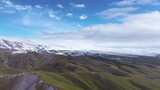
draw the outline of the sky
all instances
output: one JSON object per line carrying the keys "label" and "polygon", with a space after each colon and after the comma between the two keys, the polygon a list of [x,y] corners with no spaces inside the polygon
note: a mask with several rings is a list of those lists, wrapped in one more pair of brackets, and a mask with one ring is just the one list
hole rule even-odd
{"label": "sky", "polygon": [[0,37],[4,38],[28,40],[37,41],[51,46],[56,49],[61,49],[84,50],[108,50],[111,48],[118,49],[131,48],[129,49],[141,48],[139,49],[146,48],[144,49],[153,48],[160,48],[160,0],[0,0]]}

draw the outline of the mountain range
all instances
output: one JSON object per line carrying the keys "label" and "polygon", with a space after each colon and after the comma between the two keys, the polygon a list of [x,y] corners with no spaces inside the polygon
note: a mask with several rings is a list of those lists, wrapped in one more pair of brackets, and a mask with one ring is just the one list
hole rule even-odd
{"label": "mountain range", "polygon": [[137,55],[152,56],[159,55],[158,48],[119,48],[121,49],[113,48],[109,48],[105,50],[73,50],[63,49],[57,50],[54,46],[42,44],[37,44],[36,42],[30,41],[14,40],[4,39],[0,39],[0,49],[6,50],[11,52],[14,53],[25,53],[29,51],[44,52],[60,54],[72,54],[76,55],[87,54],[105,54],[126,55]]}
{"label": "mountain range", "polygon": [[0,90],[160,90],[160,57],[158,54],[154,55],[144,55],[128,54],[113,52],[109,52],[90,50],[92,51],[64,50],[55,50],[45,45],[40,44],[36,44],[32,42],[16,41],[7,40],[1,39],[0,42]]}

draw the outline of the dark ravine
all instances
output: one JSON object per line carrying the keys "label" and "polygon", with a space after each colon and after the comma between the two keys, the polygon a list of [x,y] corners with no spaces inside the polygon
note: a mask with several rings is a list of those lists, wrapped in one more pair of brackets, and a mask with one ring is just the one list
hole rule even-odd
{"label": "dark ravine", "polygon": [[0,84],[1,82],[0,89],[3,90],[1,89],[6,90],[57,90],[52,86],[48,85],[44,83],[43,82],[38,76],[30,73],[20,73],[18,74],[9,75],[5,76],[4,74],[4,76],[0,78]]}

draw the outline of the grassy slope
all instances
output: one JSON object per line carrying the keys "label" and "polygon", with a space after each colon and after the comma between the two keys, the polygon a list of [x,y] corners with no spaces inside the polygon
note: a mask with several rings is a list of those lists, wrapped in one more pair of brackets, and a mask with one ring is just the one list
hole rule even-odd
{"label": "grassy slope", "polygon": [[60,90],[160,90],[160,80],[154,80],[145,78],[145,76],[140,74],[132,75],[128,77],[114,75],[109,73],[99,72],[92,73],[84,72],[72,73],[74,72],[67,73],[69,72],[65,73],[52,72],[44,71],[38,71],[37,73],[41,78],[43,80],[47,83],[51,85],[55,86]]}
{"label": "grassy slope", "polygon": [[[153,68],[153,67],[146,66],[143,64],[131,64],[127,62],[118,62],[106,60],[105,61],[93,58],[87,57],[78,57],[74,58],[62,57],[58,57],[54,58],[53,62],[49,62],[49,64],[45,65],[44,63],[44,59],[38,56],[38,57],[33,55],[31,59],[31,56],[27,56],[30,57],[25,60],[21,60],[22,67],[23,66],[29,66],[29,72],[33,72],[39,76],[46,83],[50,85],[52,85],[60,90],[160,90],[160,69],[157,67]],[[25,71],[24,69],[21,71],[14,69],[10,68],[6,68],[0,67],[0,75],[17,73]],[[19,57],[18,59],[19,56],[15,57],[18,58],[17,60],[19,63]],[[16,67],[18,63],[16,61],[15,65]],[[23,57],[25,56],[20,56]],[[28,68],[27,71],[28,73]]]}

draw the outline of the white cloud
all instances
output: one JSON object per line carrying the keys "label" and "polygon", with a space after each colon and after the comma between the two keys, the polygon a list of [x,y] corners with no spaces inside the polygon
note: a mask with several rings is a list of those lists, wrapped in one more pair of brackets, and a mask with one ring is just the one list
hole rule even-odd
{"label": "white cloud", "polygon": [[[126,17],[122,20],[123,22],[119,24],[119,23],[102,24],[90,26],[86,27],[81,30],[77,32],[60,33],[54,34],[56,33],[48,34],[44,34],[48,37],[44,39],[50,44],[53,45],[51,46],[58,45],[63,46],[63,50],[65,46],[66,49],[77,49],[77,47],[81,50],[101,50],[116,49],[121,50],[121,48],[124,49],[131,51],[139,49],[154,48],[160,48],[160,41],[159,43],[160,37],[160,11],[152,11],[154,12],[138,14]],[[50,42],[53,40],[54,40],[54,42]],[[74,46],[73,44],[72,42],[74,42]]]}
{"label": "white cloud", "polygon": [[127,6],[136,5],[140,5],[153,4],[160,3],[160,1],[158,0],[121,0],[123,1],[119,1],[119,2],[115,4],[122,6]]}
{"label": "white cloud", "polygon": [[13,7],[17,8],[15,9],[19,11],[24,10],[31,10],[32,8],[32,6],[28,5],[24,6],[18,5],[14,6]]}
{"label": "white cloud", "polygon": [[71,13],[67,13],[66,16],[71,17],[74,15]]}
{"label": "white cloud", "polygon": [[80,18],[80,20],[85,20],[89,17],[86,15],[82,15],[78,18]]}
{"label": "white cloud", "polygon": [[[57,17],[55,15],[56,12],[55,12],[51,10],[49,12],[47,11],[41,13],[41,14],[33,12],[27,13],[23,16],[18,17],[13,19],[12,23],[13,21],[12,25],[18,26],[18,28],[23,28],[21,29],[25,28],[25,30],[30,30],[30,32],[35,31],[36,33],[35,32],[36,36],[38,33],[39,36],[43,36],[41,35],[39,35],[41,32],[52,32],[50,33],[57,32],[63,32],[68,31],[77,30],[77,28],[76,24],[66,22],[66,21],[57,19]],[[48,16],[48,17],[46,16],[47,14]],[[50,12],[50,17],[49,15]]]}
{"label": "white cloud", "polygon": [[[9,0],[4,0],[0,1],[1,4],[2,2],[2,10],[0,12],[11,14],[18,12],[19,12],[23,11],[25,14],[27,10],[28,11],[30,11],[26,13],[28,14],[31,14],[36,13],[34,14],[38,13],[40,15],[46,15],[44,16],[48,15],[48,17],[56,20],[60,20],[61,18],[56,14],[58,14],[57,11],[53,11],[52,9],[45,8],[40,5],[38,5],[38,4],[33,6],[31,5],[23,5],[17,4],[13,2],[12,2]],[[42,9],[41,13],[40,11],[39,13],[37,9]],[[18,15],[20,15],[19,13]]]}
{"label": "white cloud", "polygon": [[9,0],[2,0],[1,2],[9,6],[12,6],[14,4]]}
{"label": "white cloud", "polygon": [[9,0],[2,0],[1,3],[3,3],[4,7],[5,8],[9,8],[17,10],[17,11],[30,10],[32,9],[32,6],[28,5],[23,5],[15,4]]}
{"label": "white cloud", "polygon": [[85,8],[86,7],[85,4],[78,4],[72,3],[70,4],[72,7],[81,8]]}
{"label": "white cloud", "polygon": [[48,13],[49,17],[57,20],[60,20],[60,17],[57,16],[54,12],[55,11],[49,11]]}
{"label": "white cloud", "polygon": [[110,19],[118,17],[125,17],[138,10],[138,8],[132,7],[124,7],[120,8],[111,8],[103,11],[99,13],[96,14],[103,17],[104,17],[108,19]]}
{"label": "white cloud", "polygon": [[40,5],[35,5],[35,8],[41,9],[44,8]]}
{"label": "white cloud", "polygon": [[61,4],[57,4],[57,7],[63,9],[65,7]]}

